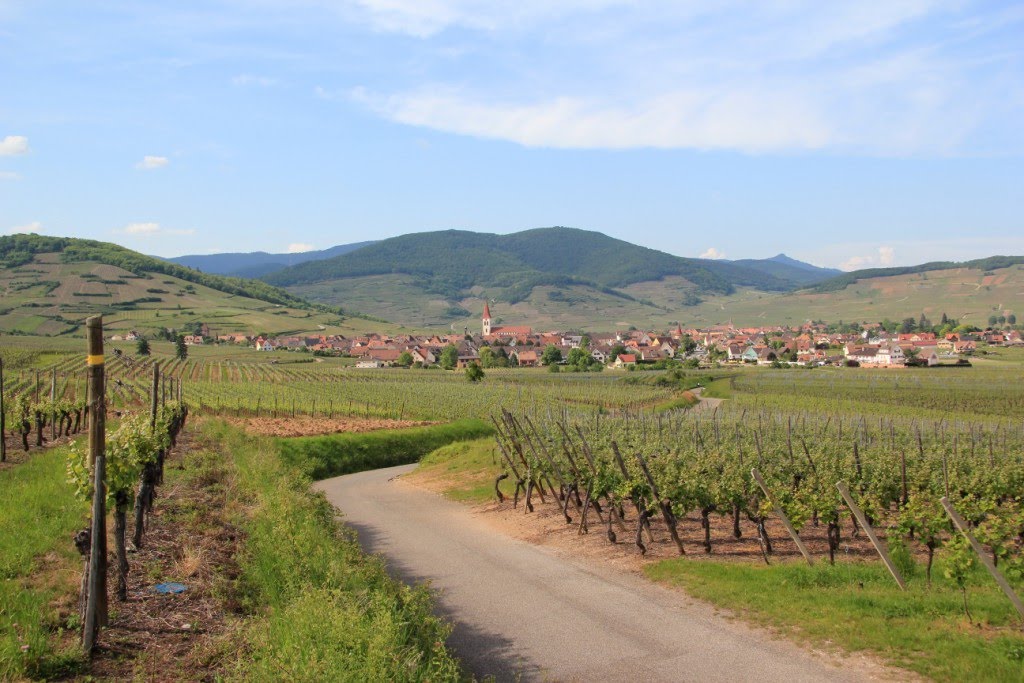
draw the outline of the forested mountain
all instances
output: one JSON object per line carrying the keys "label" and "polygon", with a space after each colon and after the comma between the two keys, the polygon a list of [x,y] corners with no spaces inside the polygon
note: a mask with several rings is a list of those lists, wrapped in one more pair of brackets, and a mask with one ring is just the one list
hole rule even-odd
{"label": "forested mountain", "polygon": [[373,240],[349,244],[339,245],[327,249],[295,253],[269,253],[265,252],[231,253],[222,253],[202,255],[187,255],[164,259],[171,262],[208,273],[251,278],[261,277],[288,267],[310,261],[327,259],[344,254],[374,243]]}
{"label": "forested mountain", "polygon": [[351,253],[329,259],[304,263],[264,277],[267,282],[280,286],[306,285],[324,281],[397,273],[414,276],[422,287],[443,297],[458,298],[474,287],[501,288],[510,302],[526,296],[534,286],[586,284],[604,290],[613,290],[640,282],[652,281],[671,276],[683,277],[705,293],[729,294],[738,286],[754,287],[766,291],[785,291],[799,286],[797,282],[733,262],[685,258],[639,246],[595,232],[555,226],[502,235],[453,230],[405,235],[381,241]]}
{"label": "forested mountain", "polygon": [[842,274],[838,269],[820,267],[794,259],[781,253],[773,257],[765,259],[745,259],[732,261],[733,263],[765,273],[804,286],[817,283]]}

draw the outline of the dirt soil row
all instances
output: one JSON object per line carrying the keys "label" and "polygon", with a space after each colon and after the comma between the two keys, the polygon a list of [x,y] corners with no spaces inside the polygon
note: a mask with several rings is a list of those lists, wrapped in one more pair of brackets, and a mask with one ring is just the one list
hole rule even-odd
{"label": "dirt soil row", "polygon": [[224,417],[226,421],[251,433],[263,436],[284,437],[295,437],[347,433],[366,432],[387,429],[396,429],[429,425],[434,423],[425,421],[397,420],[378,418],[343,417],[331,418],[304,416],[274,418],[268,417]]}
{"label": "dirt soil row", "polygon": [[[128,602],[118,604],[112,591],[116,584],[114,555],[110,555],[110,625],[100,633],[99,646],[87,671],[78,680],[212,681],[220,679],[239,654],[233,650],[231,635],[232,614],[239,609],[230,599],[231,585],[238,573],[234,558],[243,541],[241,531],[231,525],[225,510],[224,471],[209,466],[198,476],[180,478],[159,488],[142,548],[129,553]],[[196,445],[185,432],[165,467],[179,470],[186,466],[185,455]],[[171,581],[185,584],[186,590],[179,594],[159,594],[154,585]],[[129,534],[134,524],[129,520]]]}

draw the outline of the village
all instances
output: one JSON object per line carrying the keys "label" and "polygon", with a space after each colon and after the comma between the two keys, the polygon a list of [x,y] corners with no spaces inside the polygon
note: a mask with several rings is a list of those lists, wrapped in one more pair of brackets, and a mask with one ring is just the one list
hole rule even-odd
{"label": "village", "polygon": [[[819,366],[829,365],[872,368],[965,364],[981,344],[993,346],[1024,346],[1021,331],[992,329],[948,332],[891,330],[882,322],[848,326],[841,332],[824,323],[808,323],[794,329],[782,326],[737,327],[730,324],[684,329],[679,323],[668,333],[631,328],[623,331],[590,333],[554,331],[538,332],[527,326],[494,325],[488,302],[484,304],[479,332],[458,334],[392,335],[369,332],[358,336],[327,335],[270,337],[212,333],[208,325],[199,325],[195,334],[184,335],[185,345],[226,344],[249,346],[260,352],[290,351],[357,359],[354,367],[364,369],[391,367],[465,367],[472,364],[488,367],[533,367],[570,364],[575,369],[655,369],[682,362],[694,367],[724,364]],[[112,336],[113,341],[134,341],[138,333]]]}

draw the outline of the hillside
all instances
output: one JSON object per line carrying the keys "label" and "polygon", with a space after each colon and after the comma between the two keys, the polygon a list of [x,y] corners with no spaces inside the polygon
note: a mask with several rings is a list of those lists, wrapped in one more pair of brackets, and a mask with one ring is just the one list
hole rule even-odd
{"label": "hillside", "polygon": [[766,291],[784,291],[794,288],[797,283],[731,262],[684,258],[636,245],[598,233],[568,228],[544,228],[507,235],[452,231],[412,234],[388,239],[335,258],[304,263],[262,278],[272,284],[304,292],[319,300],[336,302],[324,289],[336,289],[343,294],[346,287],[336,283],[357,278],[390,275],[409,275],[412,284],[425,292],[452,302],[480,293],[513,304],[528,298],[535,287],[587,287],[610,296],[631,299],[620,290],[628,285],[672,276],[686,279],[695,292],[729,294],[740,286],[756,287]]}
{"label": "hillside", "polygon": [[[338,313],[314,306],[295,295],[259,281],[205,274],[112,244],[89,240],[28,235],[0,236],[0,333],[52,335],[79,334],[82,321],[91,314],[104,313],[106,326],[112,330],[136,329],[150,335],[162,328],[188,329],[200,322],[208,323],[216,334],[270,332],[311,332],[320,330],[353,329]],[[368,322],[359,320],[358,328],[365,328]]]}
{"label": "hillside", "polygon": [[254,278],[265,276],[288,267],[311,261],[327,259],[344,254],[374,243],[373,240],[336,246],[327,249],[295,253],[270,253],[264,252],[224,253],[201,255],[186,255],[164,259],[170,262],[209,273],[239,277]]}
{"label": "hillside", "polygon": [[[789,293],[772,293],[743,288],[728,296],[708,297],[697,305],[678,309],[684,324],[702,325],[731,322],[744,326],[767,324],[798,324],[809,320],[840,321],[865,321],[898,320],[923,313],[936,321],[944,313],[965,323],[985,326],[990,315],[1020,314],[1024,307],[1024,259],[1015,259],[1018,264],[992,269],[965,266],[869,277],[870,271],[859,271],[847,274],[814,288]],[[628,287],[629,292],[638,296],[652,296],[650,291]],[[973,263],[987,265],[1007,262],[984,259]]]}
{"label": "hillside", "polygon": [[818,283],[844,274],[841,270],[830,268],[824,268],[796,260],[781,253],[773,257],[766,259],[746,259],[732,261],[733,263],[765,273],[804,286]]}

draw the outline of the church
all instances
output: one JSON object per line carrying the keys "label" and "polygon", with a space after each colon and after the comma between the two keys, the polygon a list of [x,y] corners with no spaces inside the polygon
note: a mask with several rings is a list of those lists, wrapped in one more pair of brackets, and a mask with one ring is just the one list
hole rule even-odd
{"label": "church", "polygon": [[525,326],[492,326],[492,320],[488,302],[485,301],[482,318],[482,335],[486,338],[513,338],[526,337],[532,335],[532,328]]}

